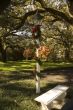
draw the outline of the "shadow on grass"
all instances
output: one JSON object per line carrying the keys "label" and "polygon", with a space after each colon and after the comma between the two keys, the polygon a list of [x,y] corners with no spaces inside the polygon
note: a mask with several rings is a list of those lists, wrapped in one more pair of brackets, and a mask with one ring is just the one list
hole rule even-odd
{"label": "shadow on grass", "polygon": [[43,93],[44,93],[49,90],[57,86],[58,85],[64,85],[68,86],[69,85],[65,82],[58,82],[56,83],[50,83],[46,84],[46,86],[41,88],[42,92]]}
{"label": "shadow on grass", "polygon": [[[33,101],[35,97],[39,95],[40,94],[36,95],[35,92],[35,86],[34,88],[35,83],[34,86],[31,82],[34,77],[31,73],[25,72],[27,73],[21,72],[15,72],[17,71],[9,73],[8,74],[0,73],[0,110],[30,110],[28,109],[33,110],[31,109],[36,110],[39,110],[36,107],[34,108],[31,107],[31,108],[29,106],[29,109],[27,108],[29,104],[29,99],[32,102],[35,102]],[[60,70],[48,70],[47,73],[48,77],[51,73],[53,75],[60,74],[64,74],[66,76],[67,80],[67,82],[59,82],[55,83],[51,82],[50,83],[48,82],[45,86],[41,87],[41,91],[40,95],[41,94],[51,89],[57,85],[61,84],[62,85],[66,85],[70,87],[69,90],[67,91],[67,95],[66,97],[70,99],[71,98],[73,97],[73,88],[70,81],[72,81],[72,72],[73,71],[69,70],[70,71],[62,69]],[[20,105],[23,100],[24,106],[24,108],[22,108],[22,105]],[[30,103],[30,106],[34,106],[33,105],[34,103],[32,105]],[[42,73],[41,77],[44,77]],[[16,82],[20,80],[21,82],[17,83],[19,82]],[[56,110],[58,109],[54,109],[52,110]],[[28,82],[26,81],[27,79],[28,81]],[[23,81],[24,79],[24,82],[22,82]],[[26,108],[25,106],[26,103]],[[11,82],[12,80],[12,84]],[[69,85],[70,82],[70,86]]]}
{"label": "shadow on grass", "polygon": [[[12,93],[14,96],[14,92],[17,93],[15,92],[21,93],[25,96],[29,97],[35,95],[35,88],[30,86],[32,85],[30,84],[28,84],[24,83],[24,85],[20,84],[13,83],[15,84],[8,84],[0,86],[0,88],[4,90],[3,93],[5,91],[6,96],[7,95],[11,95],[13,98]],[[10,90],[11,93],[9,93]]]}
{"label": "shadow on grass", "polygon": [[34,72],[27,73],[29,72],[24,73],[26,72],[19,72],[13,71],[15,72],[10,72],[9,74],[9,72],[5,74],[6,73],[0,72],[0,85],[3,84],[5,84],[9,82],[10,81],[14,81],[15,79],[15,81],[28,79],[29,80],[34,79],[34,74],[31,74]]}
{"label": "shadow on grass", "polygon": [[[22,84],[14,83],[10,84],[10,83],[2,85],[1,87],[0,85],[0,89],[3,90],[2,96],[0,98],[0,107],[1,109],[0,110],[23,110],[20,104],[22,100],[23,101],[24,100],[25,101],[31,99],[31,101],[35,99],[34,98],[38,95],[35,94],[35,87],[33,87],[30,83],[24,82],[23,86]],[[62,85],[67,85],[67,83],[63,83],[62,82],[58,83],[49,83],[44,86],[46,87],[42,87],[41,90],[43,92],[39,93],[41,94],[51,89],[57,85],[61,84]],[[69,87],[70,90],[68,90],[69,94],[72,94],[69,92],[72,92],[73,93],[73,91],[71,91],[71,87],[70,89]],[[70,98],[69,95],[66,97]],[[51,109],[54,110],[59,110],[57,109]]]}
{"label": "shadow on grass", "polygon": [[8,78],[11,80],[18,80],[25,79],[23,80],[28,79],[33,79],[34,76],[33,76],[32,72],[19,72],[13,71],[15,72],[11,72],[9,76],[8,74]]}
{"label": "shadow on grass", "polygon": [[66,84],[67,82],[68,86],[72,85],[73,83],[73,67],[68,67],[62,68],[58,67],[60,68],[48,69],[47,69],[41,72],[46,74],[46,76],[49,75],[47,76],[51,75],[55,76],[56,75],[61,75],[65,76],[65,77],[67,81]]}
{"label": "shadow on grass", "polygon": [[57,68],[48,68],[43,70],[42,72],[47,72],[49,74],[52,72],[56,73],[56,72],[60,73],[61,72],[65,73],[63,72],[69,73],[67,72],[73,73],[73,67],[59,67]]}
{"label": "shadow on grass", "polygon": [[[20,110],[20,106],[13,100],[7,98],[3,98],[1,99],[0,97],[0,110]],[[21,108],[21,110],[22,110],[22,109]]]}
{"label": "shadow on grass", "polygon": [[[30,100],[33,104],[33,99],[34,99],[36,95],[35,94],[35,88],[30,86],[32,85],[30,84],[24,83],[24,85],[15,83],[13,84],[7,83],[9,84],[4,84],[1,86],[0,87],[0,92],[3,92],[1,93],[0,94],[0,110],[25,110],[26,109],[27,110],[28,106],[25,106],[26,103],[26,105],[29,104]],[[21,104],[22,100],[24,103],[24,105]],[[31,107],[32,109],[32,105],[30,105]],[[36,108],[35,110],[37,110]]]}

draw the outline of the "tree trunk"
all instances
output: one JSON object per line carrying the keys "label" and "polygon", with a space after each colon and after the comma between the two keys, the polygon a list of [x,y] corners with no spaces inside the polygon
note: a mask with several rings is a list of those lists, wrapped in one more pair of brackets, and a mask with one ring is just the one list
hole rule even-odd
{"label": "tree trunk", "polygon": [[65,51],[65,61],[70,61],[70,49],[66,48]]}
{"label": "tree trunk", "polygon": [[6,62],[7,58],[6,57],[6,47],[5,49],[2,43],[2,40],[0,38],[0,50],[2,57],[2,61],[5,62]]}
{"label": "tree trunk", "polygon": [[5,62],[7,61],[6,50],[7,49],[3,50],[2,55],[2,61]]}

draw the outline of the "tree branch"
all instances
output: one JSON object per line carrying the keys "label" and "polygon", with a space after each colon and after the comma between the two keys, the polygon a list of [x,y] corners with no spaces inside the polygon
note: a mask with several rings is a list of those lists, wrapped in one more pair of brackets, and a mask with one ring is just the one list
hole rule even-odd
{"label": "tree branch", "polygon": [[66,0],[67,2],[67,3],[69,10],[70,13],[73,17],[73,0]]}
{"label": "tree branch", "polygon": [[[43,9],[38,9],[39,14],[40,13],[44,13],[47,12],[51,13],[52,16],[57,19],[61,21],[65,21],[69,23],[71,25],[73,25],[73,17],[68,16],[64,13],[51,8],[47,8]],[[33,11],[30,11],[30,12],[23,14],[25,15],[21,18],[21,22],[16,26],[14,30],[17,30],[21,28],[25,23],[26,19],[30,16],[34,15],[36,13],[37,9]],[[48,15],[49,17],[49,14]]]}

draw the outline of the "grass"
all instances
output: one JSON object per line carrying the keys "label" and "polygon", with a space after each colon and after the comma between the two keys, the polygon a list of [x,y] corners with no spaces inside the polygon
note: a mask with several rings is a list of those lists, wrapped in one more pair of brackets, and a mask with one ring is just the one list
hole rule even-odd
{"label": "grass", "polygon": [[[4,72],[9,71],[30,71],[34,70],[36,63],[35,61],[16,61],[18,62],[14,61],[11,61],[6,63],[0,62],[0,71],[6,71]],[[68,67],[73,67],[73,63],[63,63],[65,62],[59,63],[53,63],[45,62],[43,61],[41,66],[41,70],[49,68],[52,68],[50,69],[55,68]]]}
{"label": "grass", "polygon": [[[0,72],[0,110],[40,110],[40,104],[39,104],[34,101],[34,98],[38,96],[40,94],[36,94],[35,91],[35,81],[33,76],[31,75],[29,75],[23,72]],[[54,87],[59,84],[58,80],[54,80],[57,81],[55,82],[51,81],[51,82],[47,79],[45,77],[41,77],[41,94]],[[73,89],[71,89],[72,96],[71,99],[73,96]],[[48,76],[47,76],[48,78],[50,77]],[[62,81],[61,83],[63,83]]]}
{"label": "grass", "polygon": [[[28,74],[28,72],[24,72],[24,70],[33,70],[35,66],[35,61],[22,61],[17,62],[10,62],[4,63],[0,62],[0,110],[40,110],[40,105],[35,102],[34,99],[34,98],[38,96],[35,92],[35,83],[34,76],[32,74]],[[42,67],[42,69],[49,68],[47,67],[52,68],[67,67],[71,67],[73,66],[72,63],[55,63],[43,62]],[[42,77],[41,80],[41,95],[44,91],[45,92],[51,88],[52,88],[57,85],[57,83],[53,83],[52,81],[51,85],[47,80]],[[72,93],[73,95],[73,90]]]}
{"label": "grass", "polygon": [[[18,73],[10,72],[12,73],[8,72],[3,72],[5,73],[0,73],[0,110],[39,110],[40,108],[39,104],[38,106],[37,104],[34,100],[34,98],[38,96],[38,95],[35,94],[35,81],[32,75],[27,76],[24,72],[20,73]],[[46,83],[46,81],[45,83],[42,79],[41,82],[41,87],[45,87]]]}
{"label": "grass", "polygon": [[10,61],[5,63],[1,62],[0,63],[0,71],[16,71],[29,70],[33,70],[35,66],[35,61]]}

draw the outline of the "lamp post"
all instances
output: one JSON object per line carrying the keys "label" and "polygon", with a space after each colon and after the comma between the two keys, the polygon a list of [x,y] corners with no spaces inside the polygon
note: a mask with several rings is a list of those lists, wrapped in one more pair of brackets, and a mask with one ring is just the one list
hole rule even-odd
{"label": "lamp post", "polygon": [[35,70],[36,74],[35,72],[36,77],[35,75],[36,79],[36,93],[40,93],[40,75],[39,77],[40,73],[40,64],[39,53],[39,49],[41,41],[41,30],[40,25],[41,27],[40,22],[43,17],[44,16],[42,16],[37,12],[39,11],[37,11],[34,17],[34,19],[36,22],[37,23],[33,26],[32,31],[32,36],[34,39],[36,46],[36,65]]}

